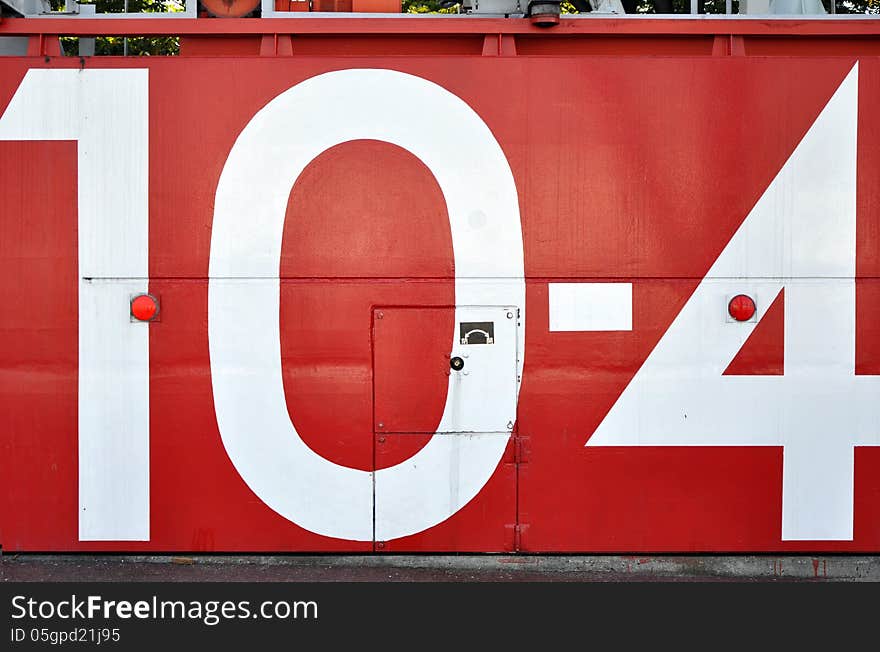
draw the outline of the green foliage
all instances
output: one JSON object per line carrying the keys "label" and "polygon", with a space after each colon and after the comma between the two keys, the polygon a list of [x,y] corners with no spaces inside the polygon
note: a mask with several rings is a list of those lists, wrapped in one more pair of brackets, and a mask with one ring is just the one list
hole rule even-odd
{"label": "green foliage", "polygon": [[122,56],[127,49],[128,56],[162,56],[175,55],[179,53],[179,37],[129,37],[126,45],[124,37],[101,37],[96,39],[95,55],[103,55]]}
{"label": "green foliage", "polygon": [[[180,12],[184,10],[183,0],[127,0],[128,12]],[[87,0],[79,4],[96,5],[96,13],[121,13],[126,11],[126,0]],[[65,6],[64,0],[50,0],[50,4],[53,11],[63,11]]]}
{"label": "green foliage", "polygon": [[[175,36],[153,37],[134,37],[109,36],[96,38],[95,55],[123,56],[126,52],[130,56],[160,56],[175,55],[179,53],[179,38]],[[96,4],[96,13],[121,13],[126,11],[132,13],[179,12],[185,11],[183,1],[173,0],[99,0],[82,4]],[[78,51],[78,38],[62,38],[61,40],[65,53],[76,55]],[[61,3],[63,9],[63,0],[52,0]]]}
{"label": "green foliage", "polygon": [[121,13],[127,11],[132,13],[151,12],[179,12],[184,10],[183,1],[179,2],[175,0],[127,0],[127,5],[125,0],[97,0],[94,2],[83,3],[86,4],[96,4],[96,13]]}
{"label": "green foliage", "polygon": [[403,0],[402,5],[402,13],[419,14],[433,13],[446,14],[454,14],[459,12],[460,4],[456,3],[446,7],[442,6],[445,2],[441,4],[441,0]]}

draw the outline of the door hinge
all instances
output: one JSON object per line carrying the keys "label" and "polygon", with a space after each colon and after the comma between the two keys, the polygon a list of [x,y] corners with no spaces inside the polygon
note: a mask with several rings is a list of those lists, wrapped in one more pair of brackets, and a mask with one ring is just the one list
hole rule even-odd
{"label": "door hinge", "polygon": [[510,524],[506,526],[511,532],[512,536],[511,549],[515,552],[519,552],[523,550],[523,537],[524,533],[530,525],[522,523],[518,523],[516,524]]}
{"label": "door hinge", "polygon": [[516,435],[513,437],[514,443],[514,463],[518,465],[528,463],[529,453],[529,437],[524,435]]}

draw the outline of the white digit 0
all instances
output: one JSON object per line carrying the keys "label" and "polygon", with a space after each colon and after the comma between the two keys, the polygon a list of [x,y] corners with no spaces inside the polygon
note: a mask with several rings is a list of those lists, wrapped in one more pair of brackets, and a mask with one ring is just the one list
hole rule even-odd
{"label": "white digit 0", "polygon": [[[276,512],[311,532],[351,541],[388,540],[422,531],[448,518],[471,500],[490,478],[506,449],[509,433],[437,436],[405,463],[371,473],[335,464],[312,451],[299,436],[287,412],[281,369],[279,312],[280,290],[279,271],[284,218],[292,185],[311,160],[330,147],[355,139],[372,139],[399,145],[420,159],[435,177],[447,203],[455,260],[457,306],[525,306],[522,239],[516,187],[504,153],[483,120],[461,99],[428,80],[391,70],[359,69],[326,73],[305,81],[280,94],[256,114],[238,137],[223,169],[216,194],[210,258],[209,303],[209,346],[215,409],[222,440],[233,464],[251,489]],[[487,216],[486,224],[475,228],[467,219],[477,209]],[[521,351],[524,328],[518,330]]]}

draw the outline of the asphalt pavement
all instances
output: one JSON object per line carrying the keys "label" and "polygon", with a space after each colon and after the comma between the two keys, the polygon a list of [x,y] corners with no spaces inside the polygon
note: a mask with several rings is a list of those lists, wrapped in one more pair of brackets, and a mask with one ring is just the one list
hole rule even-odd
{"label": "asphalt pavement", "polygon": [[861,581],[880,581],[880,557],[867,555],[436,555],[150,555],[18,554],[0,554],[0,581],[36,582],[55,581],[162,581],[305,582],[556,582],[589,581],[593,582],[720,581],[749,582],[780,581],[842,582]]}

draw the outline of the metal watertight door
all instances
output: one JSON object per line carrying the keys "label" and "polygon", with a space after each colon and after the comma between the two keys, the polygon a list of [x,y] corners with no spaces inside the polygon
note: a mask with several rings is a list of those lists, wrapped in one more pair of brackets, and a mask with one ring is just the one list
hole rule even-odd
{"label": "metal watertight door", "polygon": [[[516,419],[518,308],[461,306],[440,308],[377,308],[373,314],[375,469],[375,541],[378,550],[512,550],[512,525],[515,521],[516,474],[509,443]],[[423,333],[449,333],[449,344],[423,341]]]}

